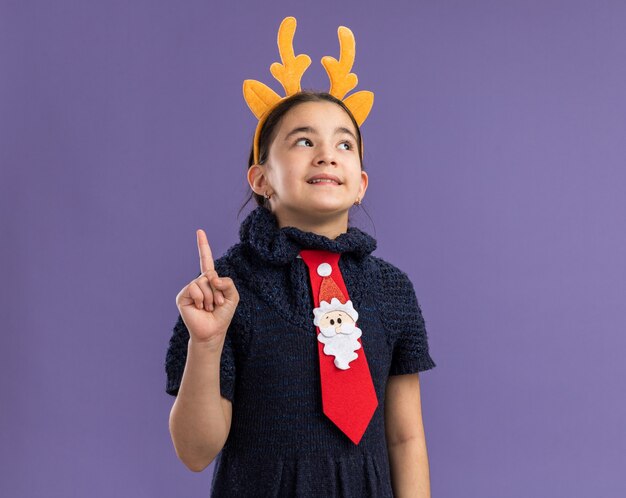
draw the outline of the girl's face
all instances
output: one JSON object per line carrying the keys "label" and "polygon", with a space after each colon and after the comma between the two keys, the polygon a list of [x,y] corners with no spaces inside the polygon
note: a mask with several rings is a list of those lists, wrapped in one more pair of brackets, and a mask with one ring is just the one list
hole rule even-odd
{"label": "girl's face", "polygon": [[[361,168],[355,129],[351,119],[341,107],[331,102],[306,102],[293,107],[283,117],[276,130],[275,138],[270,146],[266,163],[257,167],[257,172],[248,177],[256,192],[262,194],[266,192],[272,194],[270,201],[271,208],[283,226],[288,225],[297,226],[298,222],[306,223],[319,221],[331,217],[344,217],[347,224],[347,212],[357,199],[363,199],[368,183],[368,176]],[[332,181],[313,181],[319,175],[329,177]]]}

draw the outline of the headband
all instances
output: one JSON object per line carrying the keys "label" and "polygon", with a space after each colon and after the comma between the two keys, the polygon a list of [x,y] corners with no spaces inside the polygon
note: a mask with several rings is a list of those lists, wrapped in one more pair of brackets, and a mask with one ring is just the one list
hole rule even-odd
{"label": "headband", "polygon": [[[281,97],[269,87],[257,80],[248,79],[243,81],[243,95],[248,106],[259,121],[256,128],[254,138],[254,163],[258,165],[259,147],[258,142],[261,129],[268,115],[281,101],[301,91],[300,83],[302,76],[312,61],[309,56],[305,54],[295,55],[293,47],[293,39],[296,27],[296,19],[292,17],[285,17],[279,27],[277,40],[279,52],[282,63],[275,62],[270,65],[270,73],[281,83],[285,91],[285,96]],[[343,99],[348,92],[356,87],[358,80],[356,74],[350,72],[354,63],[355,53],[355,40],[352,31],[343,25],[337,29],[340,47],[340,56],[338,60],[330,56],[323,56],[321,62],[330,78],[330,88],[328,93],[341,100],[351,112],[360,128],[367,117],[373,105],[374,95],[372,91],[358,91]],[[363,142],[361,138],[361,156],[363,156]]]}

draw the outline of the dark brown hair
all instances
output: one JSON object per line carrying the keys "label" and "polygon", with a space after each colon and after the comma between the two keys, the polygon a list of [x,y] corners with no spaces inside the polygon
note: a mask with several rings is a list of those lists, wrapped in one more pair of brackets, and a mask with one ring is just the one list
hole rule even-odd
{"label": "dark brown hair", "polygon": [[[286,113],[291,109],[300,104],[308,102],[331,102],[341,107],[348,115],[352,121],[356,131],[357,139],[357,146],[359,153],[361,168],[364,169],[361,153],[362,148],[361,143],[362,139],[358,124],[348,107],[339,99],[326,92],[321,92],[305,90],[293,95],[283,100],[272,110],[263,124],[259,136],[259,164],[264,164],[267,160],[269,149],[276,135],[278,126]],[[258,206],[264,206],[269,208],[268,203],[264,196],[251,191],[239,211],[238,216],[247,204],[254,198]],[[254,163],[254,143],[251,148],[248,163],[248,170]]]}

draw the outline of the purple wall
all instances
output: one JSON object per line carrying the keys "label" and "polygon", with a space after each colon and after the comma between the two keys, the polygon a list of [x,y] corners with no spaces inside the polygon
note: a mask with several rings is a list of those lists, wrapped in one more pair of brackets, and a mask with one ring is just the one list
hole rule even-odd
{"label": "purple wall", "polygon": [[177,460],[169,437],[168,416],[173,399],[165,394],[164,356],[176,315],[175,295],[199,271],[194,229],[205,228],[216,258],[237,240],[237,211],[246,195],[245,167],[255,120],[242,98],[242,80],[254,77],[282,91],[268,69],[277,58],[276,31],[282,18],[292,14],[299,21],[294,47],[314,59],[303,80],[303,88],[329,88],[320,57],[338,54],[337,25],[348,25],[356,36],[358,88],[375,91],[375,106],[363,128],[370,185],[363,213],[354,222],[379,240],[378,254],[410,273],[421,303],[437,368],[422,375],[422,397],[434,497],[625,497],[626,407],[621,380],[625,377],[626,219],[626,4],[618,1],[495,1],[309,2],[232,3],[144,1],[3,1],[0,5],[0,166],[2,339],[0,432],[1,497],[207,497],[212,469],[194,475]]}

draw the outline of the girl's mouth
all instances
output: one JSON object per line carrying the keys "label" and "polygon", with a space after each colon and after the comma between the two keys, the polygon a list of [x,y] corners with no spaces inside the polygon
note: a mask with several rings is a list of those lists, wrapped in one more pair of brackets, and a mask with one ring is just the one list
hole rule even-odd
{"label": "girl's mouth", "polygon": [[307,182],[308,183],[314,185],[328,185],[328,184],[337,186],[341,185],[335,181],[331,179],[315,179]]}

